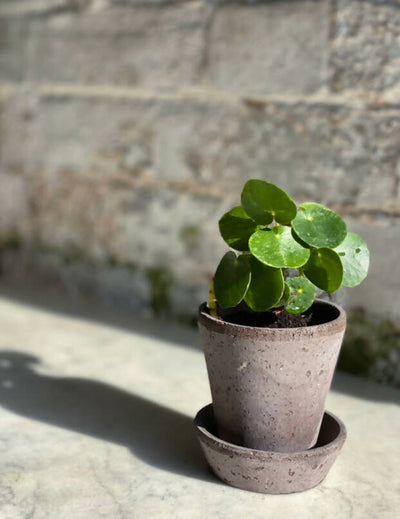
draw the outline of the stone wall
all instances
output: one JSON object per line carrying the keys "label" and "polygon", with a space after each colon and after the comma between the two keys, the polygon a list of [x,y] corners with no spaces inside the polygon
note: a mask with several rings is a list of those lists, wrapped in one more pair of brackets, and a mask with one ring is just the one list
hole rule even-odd
{"label": "stone wall", "polygon": [[372,248],[371,275],[361,286],[342,295],[349,306],[361,305],[376,313],[400,316],[400,39],[400,3],[393,0],[277,0],[247,2],[148,0],[1,0],[0,5],[0,235],[2,274],[8,278],[30,279],[34,276],[64,285],[71,292],[89,292],[105,300],[130,306],[136,311],[190,317],[207,292],[208,281],[226,247],[218,234],[218,216],[237,203],[244,180],[257,176],[282,185],[298,202],[308,199],[326,204],[344,216],[350,229],[360,233]]}

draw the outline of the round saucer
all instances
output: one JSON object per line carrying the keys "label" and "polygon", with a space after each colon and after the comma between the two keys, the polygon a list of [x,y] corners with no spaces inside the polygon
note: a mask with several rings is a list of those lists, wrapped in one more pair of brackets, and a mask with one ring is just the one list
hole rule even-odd
{"label": "round saucer", "polygon": [[230,485],[241,489],[263,493],[274,494],[281,494],[304,491],[316,486],[325,478],[341,449],[346,438],[346,429],[344,425],[334,414],[325,411],[317,443],[313,448],[300,452],[288,453],[256,450],[229,443],[219,438],[217,435],[212,403],[199,410],[195,418],[195,423],[199,440],[208,463],[213,471],[221,480]]}

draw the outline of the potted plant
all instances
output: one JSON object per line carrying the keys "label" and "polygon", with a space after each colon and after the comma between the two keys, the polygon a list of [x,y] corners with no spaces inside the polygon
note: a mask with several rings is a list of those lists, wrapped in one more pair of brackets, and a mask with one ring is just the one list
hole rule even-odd
{"label": "potted plant", "polygon": [[298,207],[288,195],[276,185],[257,179],[247,181],[241,194],[241,204],[222,216],[218,224],[222,237],[231,248],[220,261],[211,284],[208,305],[202,304],[199,313],[199,327],[204,349],[212,396],[212,407],[218,439],[241,448],[273,453],[306,452],[316,444],[324,416],[326,398],[332,379],[346,325],[345,311],[333,302],[316,299],[316,287],[329,293],[335,291],[341,286],[354,287],[366,277],[369,265],[369,252],[364,240],[356,234],[347,232],[346,224],[339,215],[318,203],[303,203]]}

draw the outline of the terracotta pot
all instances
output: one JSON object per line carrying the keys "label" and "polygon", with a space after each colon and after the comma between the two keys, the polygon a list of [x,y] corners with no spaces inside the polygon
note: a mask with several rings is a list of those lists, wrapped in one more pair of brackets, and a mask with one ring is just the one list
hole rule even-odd
{"label": "terracotta pot", "polygon": [[345,330],[346,318],[344,310],[335,304],[317,299],[312,308],[324,323],[300,328],[265,328],[233,324],[210,316],[205,304],[200,306],[198,323],[204,349],[215,417],[220,438],[231,443],[253,449],[280,452],[292,452],[303,451],[313,447],[317,440],[324,412],[325,402],[330,386]]}
{"label": "terracotta pot", "polygon": [[325,411],[317,443],[314,448],[301,452],[290,453],[270,452],[250,449],[228,443],[215,436],[215,424],[211,404],[198,411],[195,420],[195,424],[199,441],[209,465],[213,471],[221,480],[230,485],[246,490],[271,494],[281,494],[304,491],[317,485],[325,478],[341,449],[346,438],[346,429],[343,423],[333,414]]}

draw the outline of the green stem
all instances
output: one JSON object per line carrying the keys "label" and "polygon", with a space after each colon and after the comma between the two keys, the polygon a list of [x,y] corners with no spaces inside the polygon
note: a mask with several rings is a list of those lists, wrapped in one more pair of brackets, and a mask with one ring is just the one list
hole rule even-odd
{"label": "green stem", "polygon": [[215,297],[214,288],[214,281],[215,280],[211,279],[209,287],[209,292],[208,307],[211,317],[213,317],[217,319],[219,319],[219,317],[217,311],[217,302]]}

